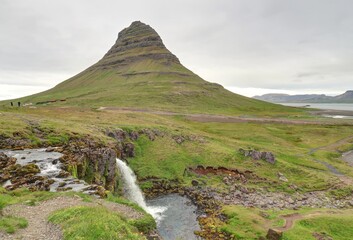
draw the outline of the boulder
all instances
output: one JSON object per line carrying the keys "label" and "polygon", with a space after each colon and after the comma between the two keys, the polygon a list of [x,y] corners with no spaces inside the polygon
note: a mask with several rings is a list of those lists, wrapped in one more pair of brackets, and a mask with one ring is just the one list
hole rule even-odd
{"label": "boulder", "polygon": [[283,234],[282,231],[274,229],[269,229],[266,236],[266,239],[271,240],[279,240],[281,239]]}
{"label": "boulder", "polygon": [[275,164],[276,161],[275,158],[274,154],[271,152],[262,152],[255,150],[250,149],[246,150],[241,148],[238,150],[240,154],[246,157],[250,157],[254,160],[263,160],[271,164]]}
{"label": "boulder", "polygon": [[0,153],[0,169],[3,169],[7,167],[15,164],[16,162],[16,158],[8,157],[5,153],[1,152]]}

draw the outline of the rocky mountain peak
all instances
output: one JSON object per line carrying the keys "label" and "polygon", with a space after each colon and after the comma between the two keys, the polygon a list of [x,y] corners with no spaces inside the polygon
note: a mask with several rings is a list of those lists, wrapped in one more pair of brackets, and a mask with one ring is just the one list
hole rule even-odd
{"label": "rocky mountain peak", "polygon": [[116,68],[140,61],[148,59],[160,61],[160,62],[165,64],[176,63],[180,63],[177,57],[170,52],[165,46],[161,38],[153,28],[146,24],[139,21],[133,21],[130,26],[124,29],[118,34],[118,38],[115,43],[111,48],[98,63],[93,66],[96,68]]}

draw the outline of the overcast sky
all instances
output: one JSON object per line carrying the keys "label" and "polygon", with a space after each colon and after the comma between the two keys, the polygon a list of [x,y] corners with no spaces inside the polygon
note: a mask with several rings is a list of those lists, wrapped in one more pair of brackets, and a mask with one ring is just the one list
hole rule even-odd
{"label": "overcast sky", "polygon": [[238,93],[249,96],[271,92],[300,93],[317,93],[338,94],[353,87],[353,0],[174,0],[125,1],[109,0],[0,0],[0,99],[5,99],[23,96],[45,90],[74,75],[98,61],[115,42],[118,32],[129,25],[132,21],[139,20],[150,25],[159,33],[168,49],[174,53],[184,65],[206,80],[219,83]]}

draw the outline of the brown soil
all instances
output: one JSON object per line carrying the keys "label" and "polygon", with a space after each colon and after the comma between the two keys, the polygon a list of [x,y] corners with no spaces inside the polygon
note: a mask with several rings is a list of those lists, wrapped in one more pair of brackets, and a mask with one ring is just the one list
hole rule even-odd
{"label": "brown soil", "polygon": [[79,206],[103,206],[109,209],[109,210],[118,212],[125,217],[135,219],[141,217],[141,213],[137,212],[133,209],[125,205],[103,201],[98,199],[93,202],[83,202],[80,197],[70,197],[62,196],[41,202],[35,206],[29,206],[21,204],[10,205],[3,210],[4,215],[20,217],[27,219],[28,223],[27,228],[18,230],[13,234],[6,234],[0,231],[0,239],[5,240],[15,239],[30,240],[59,240],[63,238],[60,227],[50,223],[47,220],[48,216],[54,211],[68,207]]}

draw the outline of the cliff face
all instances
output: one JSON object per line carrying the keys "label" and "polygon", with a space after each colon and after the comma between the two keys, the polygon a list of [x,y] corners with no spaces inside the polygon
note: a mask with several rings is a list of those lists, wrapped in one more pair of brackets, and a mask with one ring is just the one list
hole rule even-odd
{"label": "cliff face", "polygon": [[145,60],[150,60],[157,61],[168,66],[172,63],[180,64],[178,58],[169,51],[162,42],[162,40],[155,30],[149,26],[139,21],[134,21],[129,27],[124,29],[118,34],[118,38],[116,42],[100,61],[91,67],[90,69],[105,69],[112,68],[121,69],[131,64]]}

